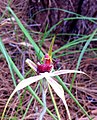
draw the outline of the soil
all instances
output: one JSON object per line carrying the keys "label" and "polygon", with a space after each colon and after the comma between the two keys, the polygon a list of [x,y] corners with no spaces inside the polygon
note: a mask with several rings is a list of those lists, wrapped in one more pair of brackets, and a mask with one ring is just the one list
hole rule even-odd
{"label": "soil", "polygon": [[[12,0],[10,4],[11,7],[14,11],[23,24],[28,30],[32,32],[33,39],[38,43],[42,36],[35,32],[44,32],[49,29],[54,25],[65,18],[69,18],[76,17],[76,15],[71,13],[72,12],[79,14],[86,17],[90,17],[97,18],[97,0],[40,0],[24,0],[26,1],[18,0]],[[25,62],[26,58],[30,58],[32,60],[36,63],[38,62],[35,52],[33,48],[29,43],[28,47],[20,43],[24,40],[27,44],[28,42],[27,38],[23,34],[16,22],[13,25],[12,22],[8,20],[9,16],[8,11],[5,11],[6,7],[8,4],[8,0],[0,1],[0,16],[4,15],[0,22],[0,36],[8,52],[15,64],[18,68],[24,77],[26,72],[30,69]],[[95,118],[92,120],[97,120],[97,84],[96,86],[97,80],[97,53],[93,51],[85,53],[84,57],[80,65],[79,69],[87,73],[92,79],[90,79],[85,76],[81,75],[77,75],[76,80],[73,87],[72,93],[89,114],[91,116]],[[60,48],[65,43],[76,38],[71,35],[67,36],[66,33],[75,34],[77,39],[81,35],[88,35],[92,33],[97,27],[97,23],[92,21],[83,19],[79,20],[75,20],[63,21],[57,26],[53,29],[52,34],[63,34],[63,36],[55,38],[57,39],[54,45],[53,50]],[[14,89],[14,86],[7,63],[1,52],[0,54],[0,117],[1,115],[7,100]],[[32,96],[28,91],[22,91],[20,92],[21,96],[21,101],[19,101],[17,93],[13,98],[9,104],[6,112],[7,118],[4,120],[21,120],[22,117]],[[53,60],[55,69],[75,69],[79,55],[79,52],[74,54],[68,55],[54,59]],[[65,91],[66,100],[71,114],[72,120],[88,120],[88,118],[84,116],[82,112],[75,103]],[[33,100],[25,118],[25,120],[38,120],[39,116],[43,109],[36,100]],[[67,120],[68,118],[62,102],[57,95],[53,92],[59,111],[62,120]],[[73,76],[72,74],[66,75],[60,76],[69,89],[71,81]],[[49,109],[55,114],[55,112],[49,92],[47,92],[47,104]],[[42,47],[43,52],[45,53],[48,51],[50,43],[49,39],[52,39],[49,37]],[[53,120],[47,112],[44,117],[44,120]],[[92,42],[90,45],[90,48],[97,48],[96,42]],[[18,85],[19,80],[16,74],[14,73],[15,78]],[[36,84],[31,85],[32,88],[35,89],[38,83],[34,83]],[[39,89],[37,93],[42,100],[40,89]],[[78,45],[77,47],[70,50],[80,50]],[[60,55],[64,53],[64,49],[57,54]],[[29,74],[33,74],[32,70]],[[69,51],[67,48],[65,52]],[[27,75],[28,78],[31,75]],[[4,10],[5,14],[3,15]],[[79,45],[83,46],[83,44]],[[22,100],[22,105],[21,103]]]}

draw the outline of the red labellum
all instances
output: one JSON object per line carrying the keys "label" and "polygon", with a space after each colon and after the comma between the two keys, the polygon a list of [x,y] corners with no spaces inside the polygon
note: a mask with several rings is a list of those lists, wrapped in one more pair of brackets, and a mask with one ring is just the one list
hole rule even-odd
{"label": "red labellum", "polygon": [[39,73],[50,72],[52,68],[52,64],[50,56],[47,54],[45,55],[43,61],[44,59],[44,63],[43,64],[39,64],[38,62],[37,66],[37,72]]}
{"label": "red labellum", "polygon": [[50,72],[52,68],[52,65],[44,64],[39,64],[41,65],[37,65],[37,72],[39,73]]}

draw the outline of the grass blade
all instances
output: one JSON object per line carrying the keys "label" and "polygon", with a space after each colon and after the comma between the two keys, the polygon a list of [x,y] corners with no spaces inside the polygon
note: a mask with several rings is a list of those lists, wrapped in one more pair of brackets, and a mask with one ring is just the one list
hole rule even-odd
{"label": "grass blade", "polygon": [[10,7],[7,7],[7,9],[10,13],[11,11],[11,13],[14,17],[20,28],[28,39],[34,48],[37,54],[39,53],[41,57],[42,56],[43,58],[43,54],[40,49],[34,41],[27,30],[26,29],[22,24],[20,20],[18,18]]}
{"label": "grass blade", "polygon": [[54,105],[55,109],[58,119],[59,120],[61,120],[60,116],[56,103],[53,95],[52,90],[49,84],[48,85],[49,90],[52,100],[52,101]]}
{"label": "grass blade", "polygon": [[[22,120],[24,120],[27,113],[32,102],[34,98],[33,95],[29,102],[24,114],[22,118]],[[39,86],[39,82],[36,88],[35,87],[35,92],[36,92]]]}
{"label": "grass blade", "polygon": [[[76,69],[77,71],[80,65],[80,63],[84,54],[86,50],[93,38],[97,31],[97,28],[91,35],[90,37],[85,44],[80,54],[77,65]],[[72,82],[70,86],[70,92],[72,89],[72,87],[74,83],[74,81],[76,77],[76,72],[73,77]]]}
{"label": "grass blade", "polygon": [[8,64],[12,78],[14,85],[15,87],[16,85],[16,79],[15,81],[13,70],[11,64],[7,55],[7,53],[3,44],[2,45],[1,37],[0,39],[0,49],[1,51],[4,55]]}

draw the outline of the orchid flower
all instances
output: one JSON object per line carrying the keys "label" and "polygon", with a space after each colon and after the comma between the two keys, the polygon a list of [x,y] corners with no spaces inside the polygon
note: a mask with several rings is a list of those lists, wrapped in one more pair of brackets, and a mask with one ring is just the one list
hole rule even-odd
{"label": "orchid flower", "polygon": [[70,73],[80,73],[85,74],[84,72],[75,70],[60,70],[52,72],[53,67],[51,57],[50,58],[49,54],[46,54],[44,57],[43,61],[45,62],[43,64],[37,63],[37,65],[34,63],[29,59],[26,60],[26,63],[36,72],[37,72],[38,75],[31,77],[27,78],[23,80],[17,85],[15,89],[10,96],[7,102],[4,110],[3,115],[3,117],[6,110],[8,104],[10,100],[16,92],[26,87],[35,82],[39,81],[41,79],[45,78],[50,86],[51,86],[58,96],[60,97],[64,104],[68,115],[69,120],[71,120],[71,118],[69,110],[67,105],[66,102],[64,94],[64,91],[61,85],[53,79],[54,76]]}

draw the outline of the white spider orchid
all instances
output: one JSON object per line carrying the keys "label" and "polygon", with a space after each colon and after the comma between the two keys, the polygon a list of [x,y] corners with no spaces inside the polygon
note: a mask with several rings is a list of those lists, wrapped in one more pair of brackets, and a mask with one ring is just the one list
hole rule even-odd
{"label": "white spider orchid", "polygon": [[47,53],[44,58],[44,64],[40,64],[38,63],[37,65],[34,63],[29,59],[26,60],[27,64],[36,72],[40,74],[32,77],[27,78],[23,80],[17,85],[15,89],[12,93],[6,104],[3,114],[4,116],[5,111],[10,100],[16,92],[26,87],[35,82],[39,81],[41,79],[45,78],[47,80],[48,84],[50,84],[53,89],[59,97],[60,97],[64,104],[68,115],[69,120],[71,120],[71,118],[69,110],[65,99],[64,92],[64,91],[61,85],[55,81],[52,77],[59,75],[70,73],[80,73],[85,74],[84,72],[75,70],[60,70],[52,72],[52,70],[51,70],[53,66],[52,65],[51,59],[49,55]]}

